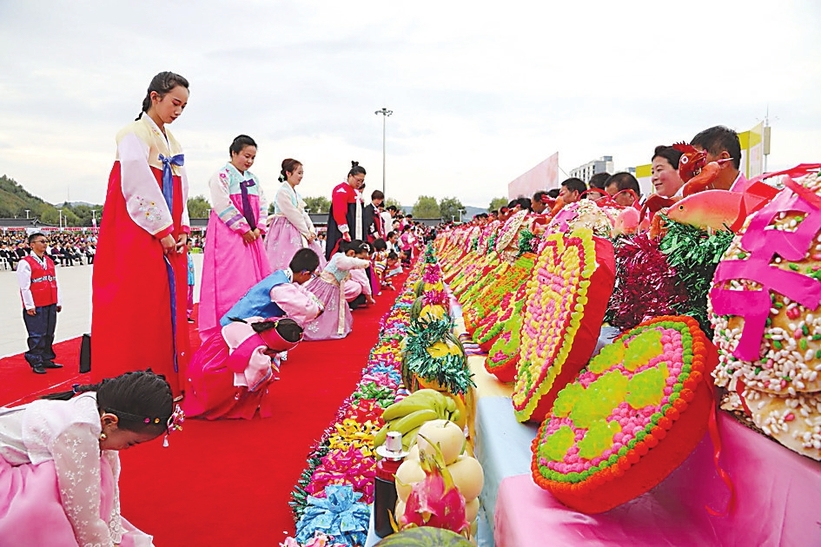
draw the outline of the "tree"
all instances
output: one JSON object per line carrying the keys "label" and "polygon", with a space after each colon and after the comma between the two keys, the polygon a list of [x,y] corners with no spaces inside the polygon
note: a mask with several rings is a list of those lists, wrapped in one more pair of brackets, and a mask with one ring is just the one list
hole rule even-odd
{"label": "tree", "polygon": [[208,218],[211,208],[210,204],[204,196],[200,195],[188,199],[187,205],[188,207],[189,217],[193,219],[201,219]]}
{"label": "tree", "polygon": [[439,205],[434,197],[428,196],[419,196],[419,197],[413,207],[412,213],[415,218],[425,218],[432,219],[441,217]]}
{"label": "tree", "polygon": [[506,207],[509,202],[508,198],[502,197],[497,198],[493,198],[489,205],[488,211],[498,210],[502,207]]}
{"label": "tree", "polygon": [[442,199],[439,203],[440,215],[445,221],[452,220],[458,221],[461,217],[461,215],[467,213],[462,203],[456,198],[452,197],[448,197]]}
{"label": "tree", "polygon": [[329,199],[323,196],[319,197],[307,197],[303,198],[306,204],[309,213],[328,213],[331,207],[331,203]]}
{"label": "tree", "polygon": [[384,204],[385,208],[387,208],[392,205],[396,207],[398,211],[402,211],[402,206],[400,202],[396,199],[391,197],[385,200]]}

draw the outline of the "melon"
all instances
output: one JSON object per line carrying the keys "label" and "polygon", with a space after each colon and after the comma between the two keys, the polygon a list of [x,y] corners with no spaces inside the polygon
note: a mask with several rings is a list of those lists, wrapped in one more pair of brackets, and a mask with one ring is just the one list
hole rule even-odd
{"label": "melon", "polygon": [[416,527],[399,532],[386,537],[377,543],[376,546],[381,547],[473,547],[472,543],[463,537],[451,531],[438,528],[428,527]]}

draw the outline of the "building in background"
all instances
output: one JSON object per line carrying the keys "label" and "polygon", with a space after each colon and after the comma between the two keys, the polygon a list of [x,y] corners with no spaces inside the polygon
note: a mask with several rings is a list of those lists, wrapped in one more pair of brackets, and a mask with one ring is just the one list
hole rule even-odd
{"label": "building in background", "polygon": [[598,159],[593,160],[570,171],[569,176],[581,179],[587,184],[590,180],[592,176],[598,173],[606,172],[612,174],[614,169],[612,156],[603,156]]}

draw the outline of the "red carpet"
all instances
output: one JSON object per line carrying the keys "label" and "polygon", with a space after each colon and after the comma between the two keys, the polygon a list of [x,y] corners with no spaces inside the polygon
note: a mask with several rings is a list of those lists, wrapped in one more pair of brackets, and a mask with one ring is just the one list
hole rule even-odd
{"label": "red carpet", "polygon": [[[303,343],[290,353],[281,370],[281,379],[271,388],[278,391],[276,416],[268,419],[211,422],[191,419],[186,422],[183,431],[169,437],[170,447],[163,449],[160,440],[121,452],[122,474],[120,482],[122,514],[138,527],[154,536],[157,547],[275,546],[295,529],[288,502],[313,444],[330,424],[343,400],[355,389],[370,350],[377,340],[379,322],[393,304],[396,292],[384,292],[374,307],[354,311],[354,330],[345,340]],[[58,362],[71,363],[71,370],[51,372],[44,376],[32,374],[21,355],[0,360],[0,405],[23,399],[28,400],[39,394],[68,388],[78,380],[77,368],[80,341],[76,339],[57,345]]]}

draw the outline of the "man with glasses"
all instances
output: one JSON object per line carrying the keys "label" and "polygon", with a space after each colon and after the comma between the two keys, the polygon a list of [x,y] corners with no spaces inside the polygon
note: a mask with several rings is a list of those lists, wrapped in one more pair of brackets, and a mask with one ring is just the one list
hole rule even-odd
{"label": "man with glasses", "polygon": [[38,232],[30,235],[27,240],[32,251],[20,261],[16,269],[23,305],[23,318],[28,334],[28,350],[24,356],[35,374],[45,374],[47,369],[63,368],[54,362],[55,356],[53,345],[57,313],[61,311],[59,292],[54,262],[46,254],[47,240],[44,234]]}

